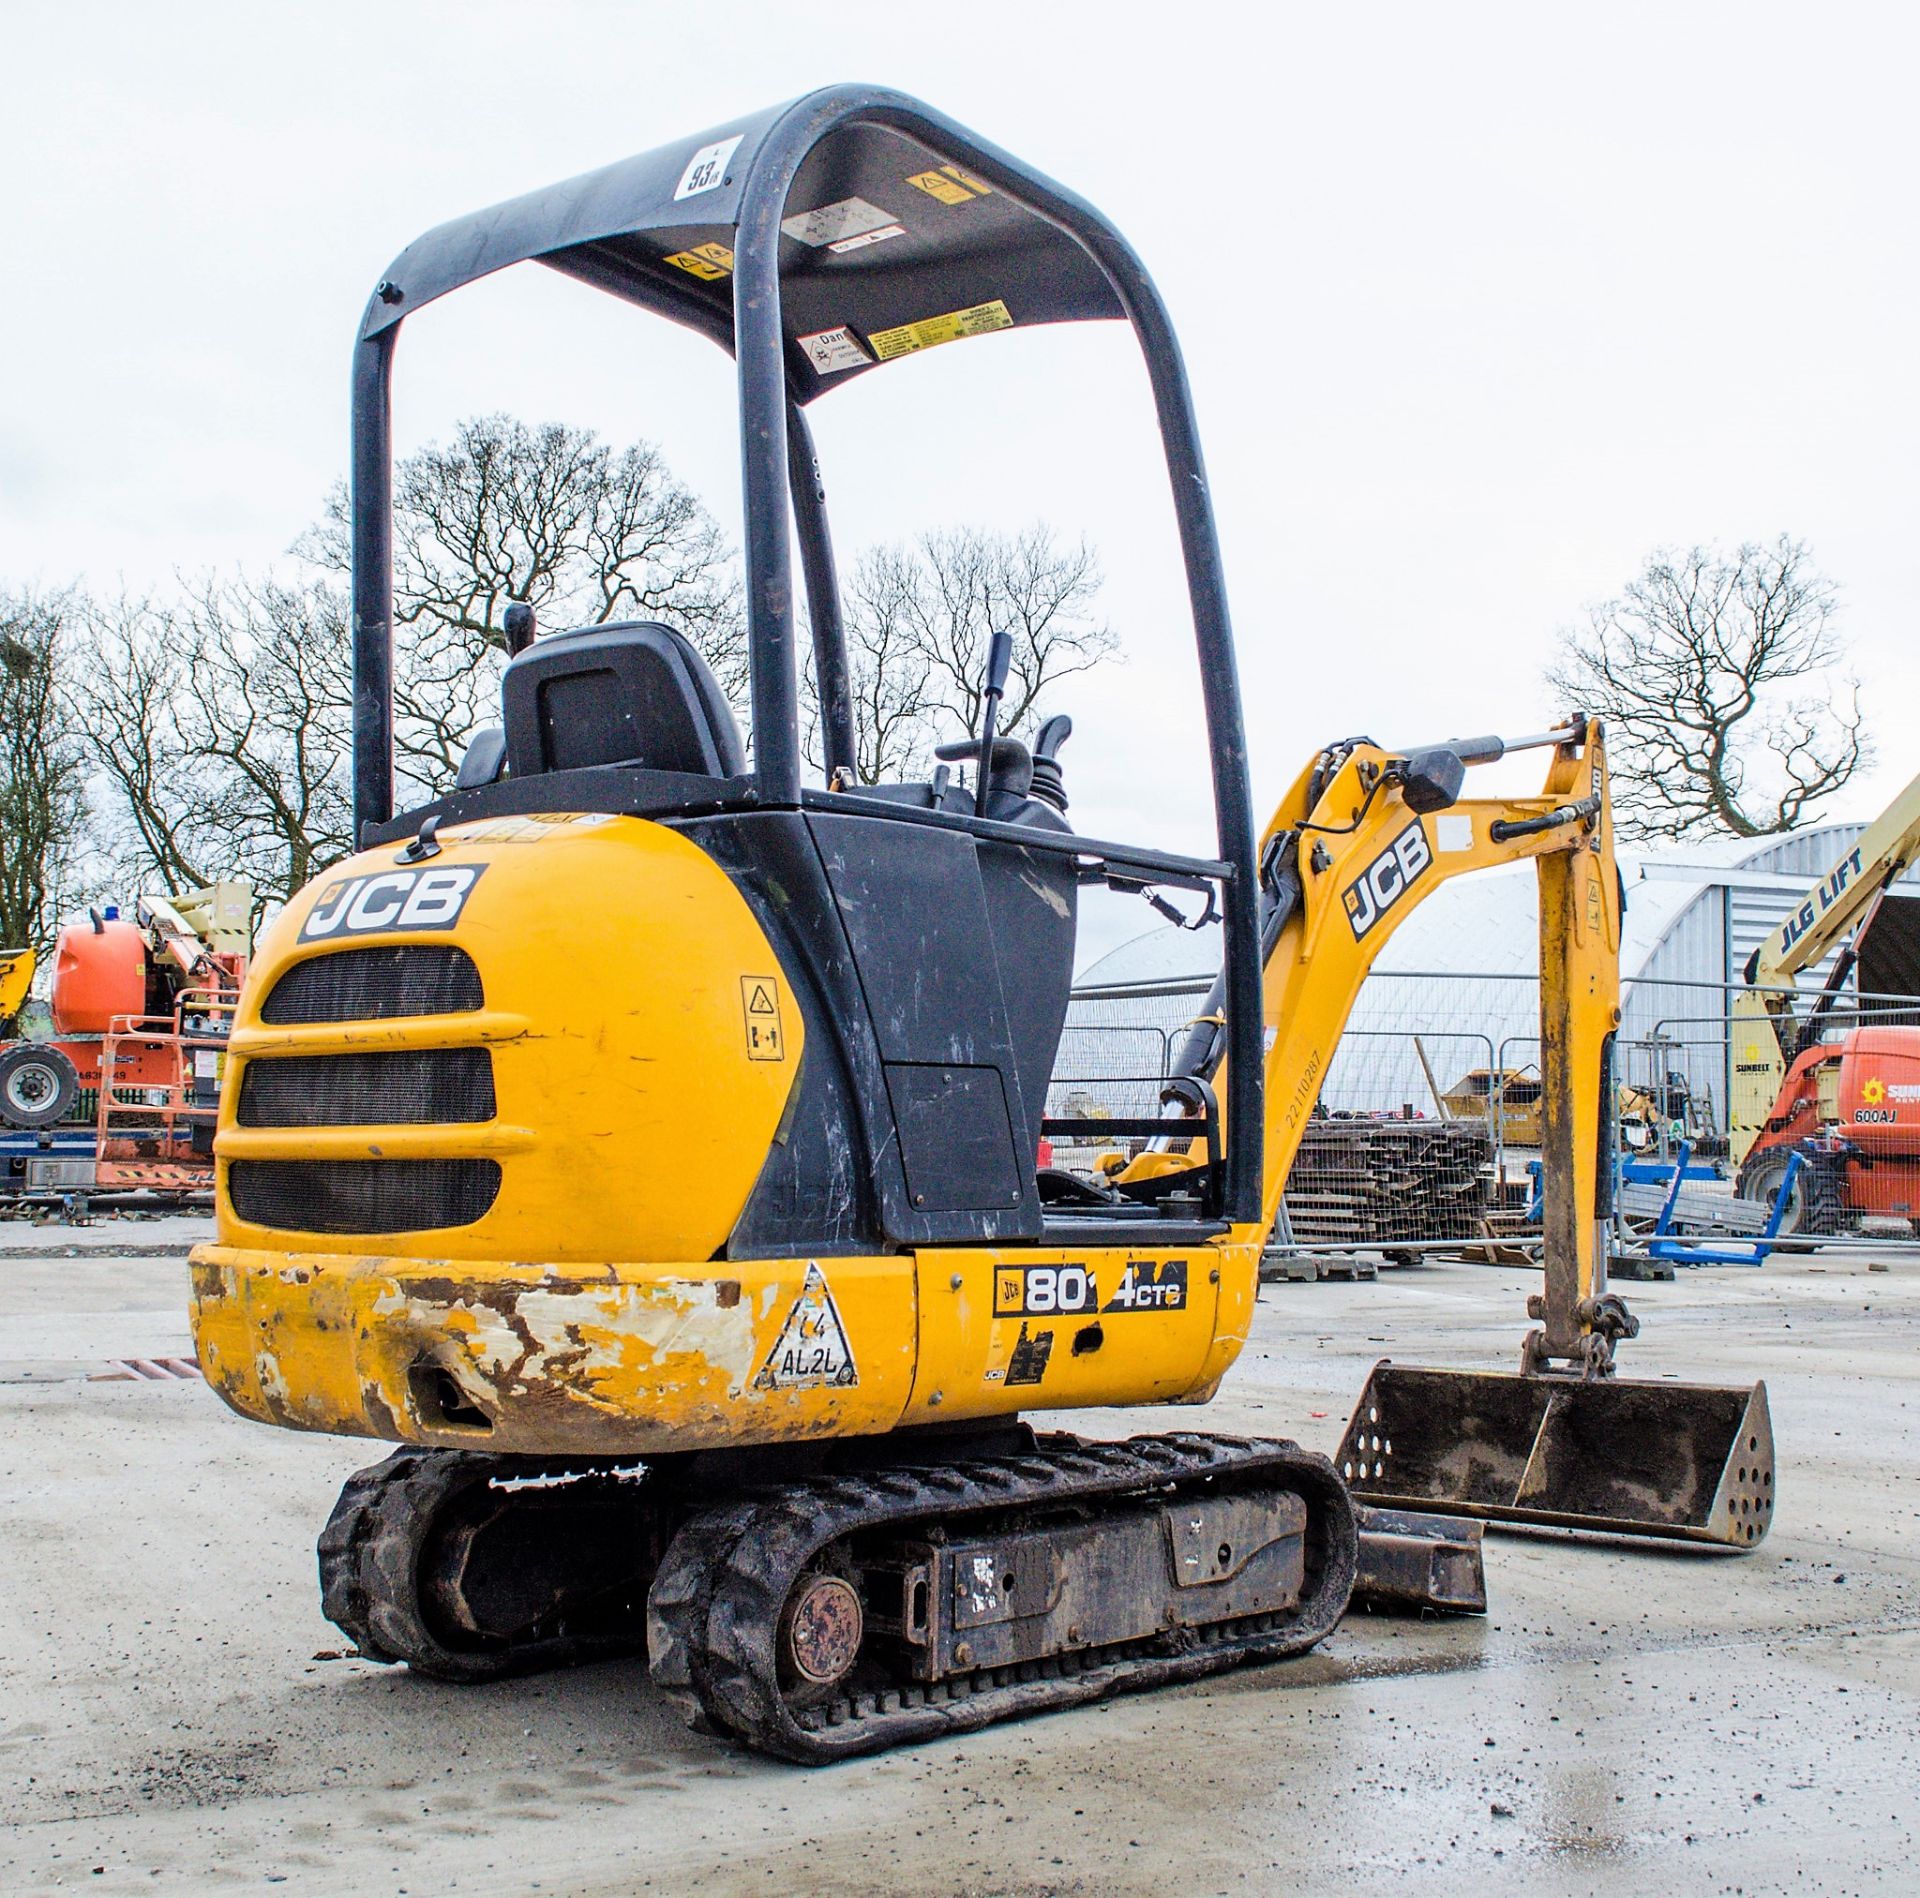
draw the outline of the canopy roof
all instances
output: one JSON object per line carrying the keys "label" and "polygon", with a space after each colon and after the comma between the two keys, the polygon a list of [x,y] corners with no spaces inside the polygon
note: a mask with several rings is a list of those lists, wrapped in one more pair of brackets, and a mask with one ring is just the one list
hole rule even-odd
{"label": "canopy roof", "polygon": [[368,308],[361,334],[370,339],[452,289],[520,261],[535,260],[691,326],[732,348],[735,256],[756,172],[781,165],[808,117],[838,114],[852,96],[873,109],[854,122],[836,124],[802,156],[780,205],[777,245],[783,337],[790,393],[802,403],[887,361],[960,337],[1019,326],[1127,315],[1104,273],[1078,240],[1032,207],[1064,195],[1015,159],[964,135],[927,109],[893,94],[838,86],[440,225],[409,246],[391,266]]}

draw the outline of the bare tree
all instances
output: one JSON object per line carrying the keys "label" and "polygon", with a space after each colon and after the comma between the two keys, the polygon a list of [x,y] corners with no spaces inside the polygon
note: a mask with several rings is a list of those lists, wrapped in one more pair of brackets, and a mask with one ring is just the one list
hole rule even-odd
{"label": "bare tree", "polygon": [[1613,794],[1623,829],[1643,836],[1675,838],[1718,830],[1749,838],[1790,830],[1849,781],[1870,754],[1855,680],[1840,673],[1845,647],[1833,624],[1838,588],[1813,568],[1805,544],[1783,535],[1769,545],[1743,544],[1731,558],[1710,547],[1657,551],[1619,597],[1590,610],[1585,626],[1567,630],[1545,677],[1564,702],[1605,718],[1615,745]]}
{"label": "bare tree", "polygon": [[84,839],[86,757],[63,686],[70,669],[72,600],[66,595],[0,591],[0,947],[46,949],[52,940],[63,898],[71,892]]}
{"label": "bare tree", "polygon": [[1051,529],[1038,523],[1014,537],[972,528],[928,535],[913,543],[874,548],[855,563],[847,584],[845,608],[852,687],[857,775],[865,783],[926,775],[935,744],[978,731],[985,664],[992,634],[1003,629],[1013,635],[1013,659],[999,729],[1013,736],[1032,729],[1050,709],[1042,702],[1061,681],[1118,654],[1120,639],[1095,611],[1101,578],[1097,557],[1085,543],[1063,544]]}
{"label": "bare tree", "polygon": [[[675,625],[703,652],[731,699],[744,699],[746,675],[740,590],[731,551],[705,507],[669,470],[657,447],[642,441],[616,451],[589,430],[551,423],[535,427],[498,413],[461,422],[450,443],[430,445],[399,462],[394,482],[395,696],[396,743],[401,771],[430,793],[446,789],[475,727],[495,715],[507,606],[527,602],[547,629],[641,617]],[[295,551],[341,574],[349,568],[348,496],[341,486]]]}
{"label": "bare tree", "polygon": [[246,875],[263,906],[284,899],[351,848],[351,709],[350,642],[344,601],[336,587],[241,580],[203,583],[175,605],[125,600],[91,610],[96,661],[73,689],[106,798],[107,833],[120,875],[136,883],[155,877],[176,889]]}

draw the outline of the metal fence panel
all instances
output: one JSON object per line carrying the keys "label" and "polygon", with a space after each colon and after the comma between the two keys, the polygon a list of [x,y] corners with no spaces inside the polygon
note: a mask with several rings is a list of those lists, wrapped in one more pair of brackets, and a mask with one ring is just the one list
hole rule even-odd
{"label": "metal fence panel", "polygon": [[[1673,979],[1629,984],[1615,1049],[1619,1153],[1635,1175],[1690,1160],[1674,1226],[1702,1241],[1760,1227],[1787,1148],[1803,1159],[1786,1224],[1805,1241],[1882,1244],[1920,1236],[1920,997],[1848,995],[1823,1022],[1810,1073],[1764,1128],[1734,1125],[1732,1075],[1754,1033],[1770,1031],[1733,1015],[1741,984]],[[1540,1169],[1538,983],[1532,974],[1405,972],[1370,977],[1329,1071],[1285,1195],[1294,1237],[1301,1245],[1412,1246],[1523,1238],[1535,1232]],[[1046,1108],[1051,1117],[1152,1114],[1188,1027],[1205,1005],[1206,984],[1180,982],[1077,993]],[[1647,1227],[1665,1194],[1636,1177],[1621,1197],[1626,1227]],[[1099,1151],[1060,1146],[1058,1163],[1098,1170]],[[1803,1020],[1811,997],[1795,997]]]}

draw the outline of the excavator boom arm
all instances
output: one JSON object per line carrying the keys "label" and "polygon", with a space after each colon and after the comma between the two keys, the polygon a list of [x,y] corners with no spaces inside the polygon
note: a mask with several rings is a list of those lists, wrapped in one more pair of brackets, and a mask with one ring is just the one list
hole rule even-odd
{"label": "excavator boom arm", "polygon": [[1567,1357],[1580,1349],[1583,1306],[1604,1289],[1604,1250],[1599,1227],[1611,1174],[1604,1164],[1611,1037],[1619,1019],[1618,966],[1620,907],[1600,730],[1589,723],[1578,741],[1558,745],[1540,798],[1458,800],[1442,811],[1416,815],[1395,792],[1369,797],[1369,786],[1392,771],[1392,754],[1356,746],[1304,812],[1305,781],[1274,819],[1263,860],[1274,861],[1276,837],[1291,828],[1301,895],[1266,964],[1265,1007],[1269,1036],[1264,1217],[1272,1226],[1295,1154],[1362,984],[1401,921],[1452,877],[1532,858],[1539,875],[1544,1206],[1549,1351]]}
{"label": "excavator boom arm", "polygon": [[[1592,1301],[1605,1290],[1602,1219],[1609,1203],[1610,1039],[1619,1019],[1620,898],[1599,726],[1590,721],[1547,736],[1555,753],[1540,797],[1449,799],[1426,783],[1436,752],[1393,753],[1365,741],[1333,748],[1304,772],[1283,800],[1264,838],[1266,1097],[1263,1224],[1275,1223],[1288,1175],[1362,985],[1400,923],[1442,884],[1457,876],[1532,859],[1539,878],[1547,1352],[1565,1358],[1582,1353]],[[1143,1156],[1123,1179],[1198,1164],[1201,1152],[1183,1142],[1184,1151]],[[1495,740],[1444,753],[1457,787],[1466,763],[1504,755]],[[1204,1025],[1186,1069],[1222,1086],[1202,1056]]]}
{"label": "excavator boom arm", "polygon": [[1269,1040],[1264,1214],[1271,1225],[1297,1148],[1362,985],[1400,923],[1446,880],[1528,858],[1539,864],[1545,1055],[1579,1054],[1596,1081],[1592,1111],[1597,1112],[1600,1051],[1617,1018],[1618,897],[1599,734],[1591,727],[1585,743],[1559,746],[1542,796],[1531,799],[1460,799],[1438,813],[1415,814],[1399,794],[1368,796],[1369,782],[1392,769],[1394,754],[1357,745],[1321,790],[1310,812],[1302,809],[1306,781],[1282,805],[1268,833],[1262,860],[1273,863],[1288,832],[1300,892],[1265,964],[1265,1011]]}

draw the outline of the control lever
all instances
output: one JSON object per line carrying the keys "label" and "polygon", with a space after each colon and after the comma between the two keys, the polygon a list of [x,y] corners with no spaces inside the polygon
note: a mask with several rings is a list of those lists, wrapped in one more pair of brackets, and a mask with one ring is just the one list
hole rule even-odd
{"label": "control lever", "polygon": [[983,694],[982,722],[978,753],[976,809],[982,817],[987,816],[991,786],[993,747],[998,714],[1009,674],[1013,643],[1011,634],[1003,630],[992,634]]}
{"label": "control lever", "polygon": [[1072,721],[1066,714],[1058,714],[1044,721],[1034,741],[1032,756],[1032,774],[1030,795],[1047,803],[1064,813],[1068,803],[1057,753],[1072,731]]}

